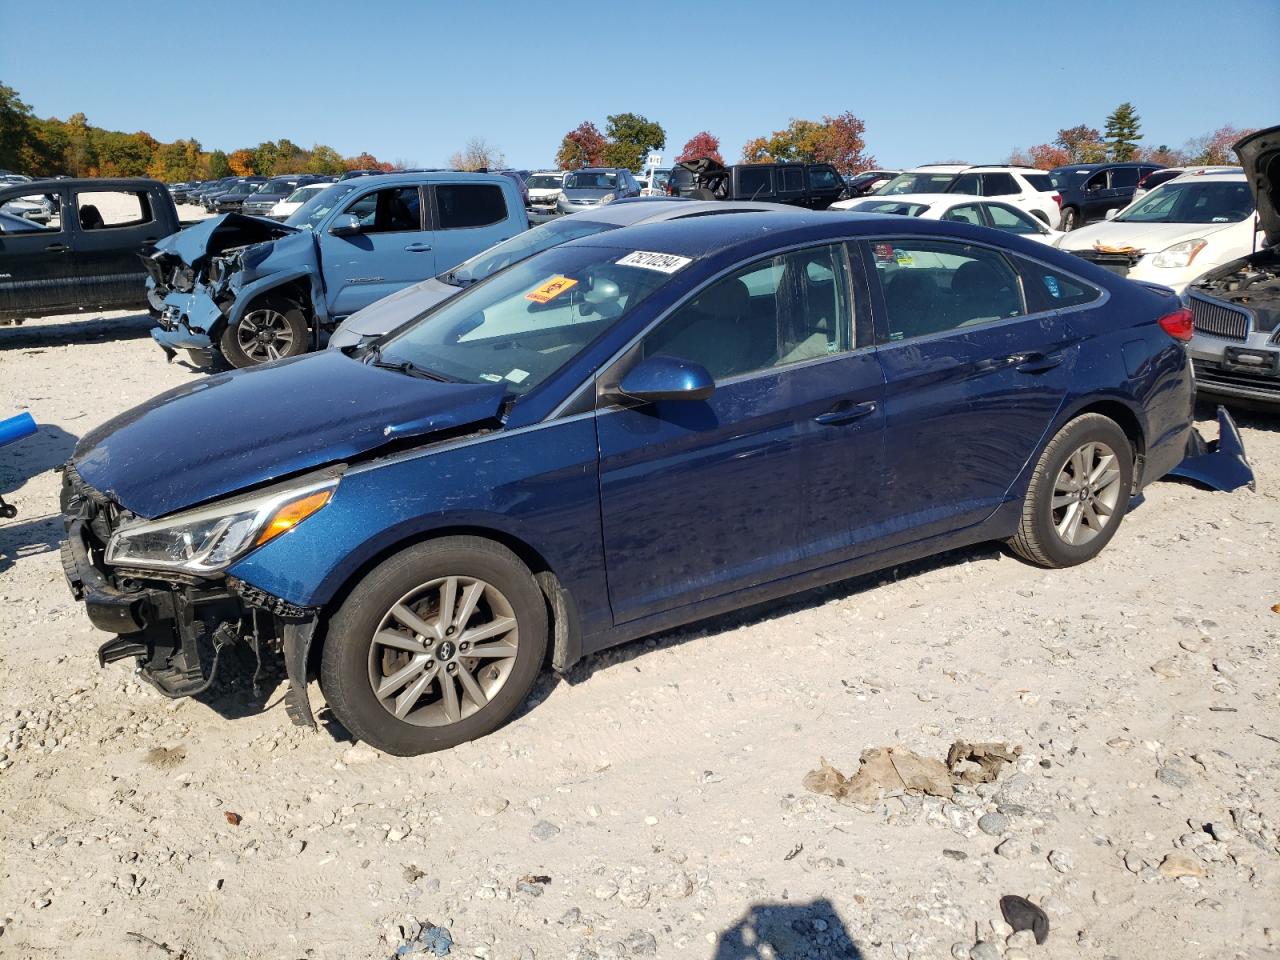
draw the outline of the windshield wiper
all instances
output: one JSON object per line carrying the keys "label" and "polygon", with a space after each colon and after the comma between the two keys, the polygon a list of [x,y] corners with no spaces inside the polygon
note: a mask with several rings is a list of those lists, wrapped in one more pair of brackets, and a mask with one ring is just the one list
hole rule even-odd
{"label": "windshield wiper", "polygon": [[454,382],[450,378],[429,369],[419,366],[408,360],[383,360],[380,346],[376,344],[371,347],[366,355],[365,363],[372,366],[393,371],[418,378],[442,382]]}

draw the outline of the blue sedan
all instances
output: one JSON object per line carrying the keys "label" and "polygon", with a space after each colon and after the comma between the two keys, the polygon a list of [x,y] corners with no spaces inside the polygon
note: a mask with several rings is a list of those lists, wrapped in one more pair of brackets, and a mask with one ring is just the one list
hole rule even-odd
{"label": "blue sedan", "polygon": [[118,635],[100,648],[100,660],[136,659],[144,677],[172,697],[205,690],[228,646],[248,643],[261,657],[279,650],[289,678],[288,709],[298,723],[313,723],[305,691],[311,662],[332,711],[355,736],[395,755],[442,749],[492,732],[518,709],[545,663],[562,672],[586,654],[693,620],[977,541],[1002,540],[1029,563],[1058,568],[1092,559],[1116,533],[1132,496],[1180,463],[1191,435],[1190,317],[1170,291],[1127,281],[1039,243],[961,223],[826,213],[742,213],[630,227],[570,242],[507,268],[360,350],[329,351],[196,381],[124,414],[83,438],[64,474],[65,568],[94,625]]}

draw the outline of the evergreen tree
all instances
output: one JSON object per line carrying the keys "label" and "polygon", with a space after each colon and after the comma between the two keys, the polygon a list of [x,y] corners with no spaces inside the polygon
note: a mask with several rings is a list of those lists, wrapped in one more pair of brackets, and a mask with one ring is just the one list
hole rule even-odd
{"label": "evergreen tree", "polygon": [[1106,119],[1105,135],[1108,142],[1108,150],[1113,161],[1128,161],[1134,158],[1138,142],[1141,138],[1140,129],[1140,119],[1130,102],[1123,102]]}

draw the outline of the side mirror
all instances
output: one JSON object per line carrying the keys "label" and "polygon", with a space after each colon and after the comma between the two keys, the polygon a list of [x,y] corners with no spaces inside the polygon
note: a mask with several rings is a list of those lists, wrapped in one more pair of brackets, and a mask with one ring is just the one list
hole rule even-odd
{"label": "side mirror", "polygon": [[1120,211],[1120,208],[1111,208],[1106,211],[1104,215],[1105,220],[1109,221],[1114,219]]}
{"label": "side mirror", "polygon": [[712,396],[715,386],[714,381],[709,372],[699,364],[667,356],[655,356],[643,361],[633,368],[623,377],[618,389],[620,393],[635,399],[648,402],[667,400],[706,400]]}
{"label": "side mirror", "polygon": [[328,232],[335,236],[347,236],[356,235],[361,232],[361,225],[358,217],[353,214],[340,214],[334,218]]}

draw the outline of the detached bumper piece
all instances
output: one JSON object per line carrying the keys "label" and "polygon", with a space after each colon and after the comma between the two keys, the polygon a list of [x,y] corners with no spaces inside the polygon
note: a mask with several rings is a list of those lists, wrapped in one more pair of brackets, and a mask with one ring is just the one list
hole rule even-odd
{"label": "detached bumper piece", "polygon": [[1169,476],[1176,476],[1195,481],[1215,490],[1227,492],[1246,486],[1251,490],[1256,489],[1255,475],[1246,455],[1238,429],[1225,407],[1218,406],[1219,439],[1206,442],[1196,430],[1192,430],[1184,460],[1169,472]]}

